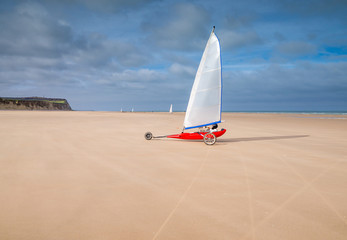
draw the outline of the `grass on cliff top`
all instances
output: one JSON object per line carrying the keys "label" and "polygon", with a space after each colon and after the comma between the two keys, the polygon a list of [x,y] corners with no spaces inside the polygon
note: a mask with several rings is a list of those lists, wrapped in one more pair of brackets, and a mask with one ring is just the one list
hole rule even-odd
{"label": "grass on cliff top", "polygon": [[61,104],[65,104],[67,101],[64,99],[52,99],[46,98],[48,99],[42,98],[6,98],[2,97],[2,99],[13,101],[41,101],[54,103]]}

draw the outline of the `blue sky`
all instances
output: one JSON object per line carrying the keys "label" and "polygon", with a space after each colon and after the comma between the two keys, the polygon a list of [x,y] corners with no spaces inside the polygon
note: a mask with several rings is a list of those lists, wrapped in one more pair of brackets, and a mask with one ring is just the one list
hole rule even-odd
{"label": "blue sky", "polygon": [[232,1],[227,0],[205,1],[137,0],[92,0],[8,1],[0,2],[0,96],[8,97],[37,96],[66,98],[74,110],[105,110],[109,111],[130,110],[133,106],[136,111],[168,111],[170,104],[174,105],[174,111],[185,111],[191,88],[200,59],[211,30],[214,25],[221,44],[223,76],[223,111],[328,111],[347,110],[347,2],[336,0],[298,1],[254,0]]}

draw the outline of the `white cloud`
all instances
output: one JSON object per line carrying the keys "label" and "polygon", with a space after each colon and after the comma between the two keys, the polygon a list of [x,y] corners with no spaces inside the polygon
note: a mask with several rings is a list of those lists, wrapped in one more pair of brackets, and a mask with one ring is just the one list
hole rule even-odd
{"label": "white cloud", "polygon": [[[282,102],[284,107],[292,102],[309,106],[317,105],[329,101],[341,106],[346,103],[346,32],[343,27],[347,19],[342,13],[346,5],[338,1],[332,2],[336,15],[330,10],[321,13],[300,14],[298,9],[284,9],[284,4],[271,0],[264,4],[252,0],[240,1],[219,0],[215,1],[183,2],[149,0],[119,1],[104,0],[97,2],[77,0],[27,1],[5,0],[1,2],[0,23],[1,34],[0,43],[0,96],[47,96],[68,97],[79,104],[77,109],[102,109],[107,110],[107,106],[114,107],[119,102],[128,102],[166,108],[171,103],[180,102],[183,111],[186,106],[190,91],[201,55],[213,25],[216,25],[216,32],[221,42],[223,67],[224,93],[223,107],[229,111],[231,106],[248,102],[250,106],[255,105],[272,106]],[[327,5],[329,1],[321,0],[315,8],[314,12]],[[299,7],[299,1],[294,0]],[[304,58],[307,62],[300,62]]]}
{"label": "white cloud", "polygon": [[261,40],[257,33],[255,31],[251,30],[246,31],[242,32],[238,32],[229,30],[223,30],[225,31],[221,31],[220,37],[222,46],[227,49],[232,49],[260,44]]}
{"label": "white cloud", "polygon": [[205,31],[209,26],[212,31],[212,24],[210,27],[208,23],[210,19],[208,12],[206,9],[200,6],[189,3],[179,3],[168,7],[166,10],[158,12],[144,23],[143,26],[144,30],[149,33],[149,41],[153,42],[163,48],[179,50],[193,50],[201,46],[206,42],[207,32]]}
{"label": "white cloud", "polygon": [[276,49],[276,53],[286,56],[293,57],[297,57],[304,56],[313,55],[317,54],[317,47],[313,44],[308,42],[298,41],[292,41],[290,42],[284,42],[277,45]]}
{"label": "white cloud", "polygon": [[20,5],[12,12],[0,15],[0,25],[3,26],[2,36],[0,39],[0,61],[2,68],[2,77],[0,80],[0,85],[10,87],[15,86],[19,89],[19,84],[26,85],[32,85],[34,89],[44,85],[59,86],[63,87],[70,86],[78,87],[92,83],[95,79],[104,78],[112,75],[113,71],[124,71],[125,68],[132,67],[140,67],[148,62],[148,53],[131,43],[116,39],[110,39],[100,34],[78,35],[66,20],[56,19],[49,15],[47,10],[41,5],[31,2]]}
{"label": "white cloud", "polygon": [[328,100],[334,101],[339,100],[336,104],[337,108],[341,107],[341,100],[347,96],[347,81],[345,77],[347,73],[347,63],[320,63],[298,62],[296,64],[289,67],[276,64],[270,65],[265,68],[242,71],[224,71],[224,79],[225,91],[231,91],[223,94],[226,106],[232,105],[236,102],[257,108],[261,105],[265,107],[278,105],[283,108],[288,107],[297,107],[306,108],[308,101],[311,107],[313,106],[319,109],[319,105],[324,103]]}
{"label": "white cloud", "polygon": [[116,81],[135,82],[139,82],[145,84],[149,81],[156,81],[163,77],[163,74],[157,71],[148,69],[131,70],[127,69],[122,72],[116,72],[112,74],[112,80]]}
{"label": "white cloud", "polygon": [[72,2],[74,2],[82,4],[93,10],[105,12],[117,12],[122,11],[125,9],[137,8],[153,2],[157,2],[159,0],[116,0],[118,1],[110,0],[97,0],[99,1],[91,0],[72,0]]}
{"label": "white cloud", "polygon": [[169,69],[170,73],[177,75],[177,76],[184,75],[191,77],[194,76],[197,70],[197,69],[194,68],[190,66],[184,65],[177,63],[173,63],[170,67]]}
{"label": "white cloud", "polygon": [[21,15],[26,15],[34,17],[44,17],[48,15],[48,13],[46,9],[41,5],[35,2],[26,2],[21,4],[16,7],[16,12],[20,14]]}

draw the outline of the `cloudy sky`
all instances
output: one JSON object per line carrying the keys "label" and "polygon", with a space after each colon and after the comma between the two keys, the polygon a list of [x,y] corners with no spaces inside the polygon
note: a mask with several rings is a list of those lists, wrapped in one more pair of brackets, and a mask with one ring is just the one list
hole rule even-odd
{"label": "cloudy sky", "polygon": [[134,107],[136,111],[168,111],[171,102],[175,111],[184,111],[187,105],[191,88],[200,59],[211,30],[214,25],[221,44],[223,76],[223,111],[328,111],[347,110],[347,2],[343,0],[251,0],[233,1],[229,0],[199,1],[150,0],[63,0],[31,1],[1,0],[0,8],[0,96],[7,97],[37,96],[66,98],[74,110],[106,110],[110,111],[129,110]]}

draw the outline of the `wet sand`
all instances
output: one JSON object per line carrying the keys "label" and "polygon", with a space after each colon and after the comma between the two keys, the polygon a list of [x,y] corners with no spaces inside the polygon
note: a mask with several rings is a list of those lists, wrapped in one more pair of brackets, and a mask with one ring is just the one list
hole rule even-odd
{"label": "wet sand", "polygon": [[147,142],[143,136],[146,131],[152,131],[154,135],[174,134],[181,131],[184,113],[53,112],[37,111],[0,111],[0,239],[30,240],[117,239],[277,239],[347,239],[347,116],[280,114],[225,113],[222,118],[227,121],[219,126],[227,129],[226,134],[220,138],[214,146],[207,146],[201,141],[186,141],[171,139],[155,139]]}

